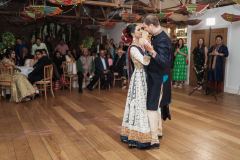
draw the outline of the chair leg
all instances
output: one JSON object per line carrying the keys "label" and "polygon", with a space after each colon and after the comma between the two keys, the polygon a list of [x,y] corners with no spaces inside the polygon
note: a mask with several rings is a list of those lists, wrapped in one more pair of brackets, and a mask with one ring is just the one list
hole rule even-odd
{"label": "chair leg", "polygon": [[50,87],[51,87],[50,90],[51,88],[51,93],[54,98],[55,96],[53,91],[53,87],[51,82]]}
{"label": "chair leg", "polygon": [[44,85],[44,89],[45,99],[47,99],[47,88],[45,83]]}
{"label": "chair leg", "polygon": [[70,92],[71,92],[72,86],[72,78],[70,78],[70,85],[69,83],[70,88]]}
{"label": "chair leg", "polygon": [[99,78],[98,85],[98,89],[100,92],[101,88],[101,80]]}
{"label": "chair leg", "polygon": [[115,78],[114,76],[113,83],[113,87],[115,87]]}
{"label": "chair leg", "polygon": [[0,85],[0,101],[2,97],[2,87]]}

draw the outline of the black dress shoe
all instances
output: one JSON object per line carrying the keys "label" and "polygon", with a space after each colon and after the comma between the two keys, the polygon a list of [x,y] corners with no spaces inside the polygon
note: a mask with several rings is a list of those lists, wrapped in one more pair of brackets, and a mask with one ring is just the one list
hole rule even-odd
{"label": "black dress shoe", "polygon": [[160,147],[160,143],[154,143],[153,145],[152,143],[150,148],[153,149],[159,149]]}
{"label": "black dress shoe", "polygon": [[83,93],[83,90],[81,89],[78,90],[79,93]]}
{"label": "black dress shoe", "polygon": [[93,91],[93,88],[89,86],[87,86],[87,88],[89,91]]}

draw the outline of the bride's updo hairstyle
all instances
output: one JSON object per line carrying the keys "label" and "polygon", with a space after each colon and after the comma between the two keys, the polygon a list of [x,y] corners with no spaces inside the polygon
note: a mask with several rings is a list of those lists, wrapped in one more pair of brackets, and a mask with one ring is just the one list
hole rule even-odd
{"label": "bride's updo hairstyle", "polygon": [[127,44],[131,44],[133,40],[132,33],[134,33],[137,25],[135,24],[130,24],[123,30],[121,38],[123,42]]}

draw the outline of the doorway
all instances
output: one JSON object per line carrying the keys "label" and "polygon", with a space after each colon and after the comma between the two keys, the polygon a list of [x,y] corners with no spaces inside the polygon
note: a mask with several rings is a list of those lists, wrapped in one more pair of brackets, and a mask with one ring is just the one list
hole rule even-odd
{"label": "doorway", "polygon": [[[193,68],[194,66],[193,61],[193,57],[192,52],[195,47],[196,47],[198,39],[203,38],[204,38],[205,42],[205,44],[207,47],[211,46],[215,44],[215,38],[217,35],[221,35],[223,38],[223,42],[226,46],[227,44],[227,35],[228,29],[226,28],[220,28],[216,29],[211,29],[211,36],[210,33],[210,29],[200,30],[194,30],[192,31],[191,40],[190,57],[190,68],[189,81],[189,85],[194,86],[196,86],[196,79],[195,72]],[[210,46],[209,43],[209,37],[210,39]],[[224,84],[223,85],[221,88],[223,88]]]}

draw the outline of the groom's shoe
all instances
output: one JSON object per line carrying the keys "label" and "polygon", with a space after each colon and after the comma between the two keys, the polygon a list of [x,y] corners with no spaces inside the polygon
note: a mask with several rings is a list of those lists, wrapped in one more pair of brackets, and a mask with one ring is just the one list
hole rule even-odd
{"label": "groom's shoe", "polygon": [[152,143],[150,148],[153,149],[159,149],[160,147],[160,143],[154,143],[153,145]]}

